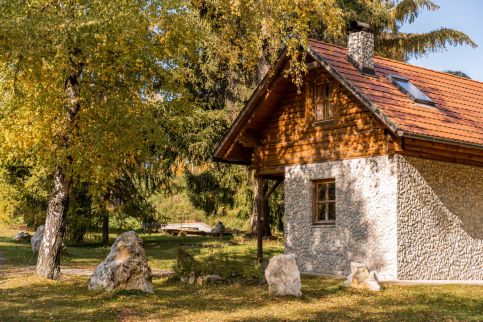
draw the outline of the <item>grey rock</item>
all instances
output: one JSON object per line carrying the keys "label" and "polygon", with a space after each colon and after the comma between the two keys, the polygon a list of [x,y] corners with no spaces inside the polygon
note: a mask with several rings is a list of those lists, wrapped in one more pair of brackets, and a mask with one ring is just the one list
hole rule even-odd
{"label": "grey rock", "polygon": [[215,234],[220,234],[224,233],[225,229],[225,227],[221,221],[219,221],[214,227],[212,230],[212,233]]}
{"label": "grey rock", "polygon": [[216,282],[219,281],[223,281],[224,279],[221,275],[215,274],[209,274],[211,275],[206,275],[206,281],[210,283]]}
{"label": "grey rock", "polygon": [[13,240],[19,242],[29,242],[31,240],[32,236],[28,233],[22,231],[18,233],[17,233]]}
{"label": "grey rock", "polygon": [[31,243],[32,252],[34,253],[38,253],[39,251],[40,245],[42,241],[44,233],[45,227],[43,224],[36,229],[36,231],[33,236],[32,236],[30,241]]}
{"label": "grey rock", "polygon": [[129,231],[118,236],[111,248],[110,252],[104,261],[98,265],[89,279],[88,286],[89,290],[99,290],[101,289],[109,291],[116,290],[139,290],[150,293],[153,293],[152,277],[152,273],[147,261],[143,247],[141,238],[133,231]]}
{"label": "grey rock", "polygon": [[293,253],[288,255],[279,255],[271,258],[265,272],[265,278],[269,286],[269,295],[282,296],[290,295],[291,296],[301,296],[301,283],[300,274],[296,262],[296,257]]}

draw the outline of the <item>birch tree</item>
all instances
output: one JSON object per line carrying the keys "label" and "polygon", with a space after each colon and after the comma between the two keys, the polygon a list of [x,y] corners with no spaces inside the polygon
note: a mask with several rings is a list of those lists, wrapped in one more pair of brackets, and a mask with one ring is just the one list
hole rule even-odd
{"label": "birch tree", "polygon": [[73,182],[85,180],[101,189],[120,176],[121,169],[151,158],[153,151],[167,144],[169,138],[163,129],[174,128],[179,112],[177,108],[180,84],[173,73],[171,56],[176,50],[163,40],[164,26],[153,24],[163,7],[163,2],[127,0],[112,1],[92,0],[0,0],[0,110],[0,157],[3,162],[28,159],[52,175],[53,188],[48,205],[44,236],[37,259],[37,274],[54,280],[60,273],[60,250],[65,231],[67,210]]}

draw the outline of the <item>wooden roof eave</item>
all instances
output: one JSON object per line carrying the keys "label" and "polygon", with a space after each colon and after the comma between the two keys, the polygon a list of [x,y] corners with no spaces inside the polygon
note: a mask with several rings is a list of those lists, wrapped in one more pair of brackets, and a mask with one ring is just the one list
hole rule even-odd
{"label": "wooden roof eave", "polygon": [[263,97],[263,93],[272,85],[279,75],[283,68],[287,60],[287,50],[283,49],[276,61],[275,65],[269,70],[263,79],[254,91],[242,110],[240,112],[228,131],[216,148],[213,157],[213,161],[220,162],[225,162],[246,165],[251,163],[246,161],[228,160],[224,157],[230,146],[234,143],[246,121],[248,120],[260,101]]}

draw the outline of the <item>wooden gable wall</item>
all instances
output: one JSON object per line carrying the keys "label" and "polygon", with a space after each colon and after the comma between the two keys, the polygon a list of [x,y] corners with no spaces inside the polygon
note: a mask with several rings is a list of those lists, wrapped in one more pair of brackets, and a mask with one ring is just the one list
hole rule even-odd
{"label": "wooden gable wall", "polygon": [[254,151],[252,159],[252,167],[268,173],[280,171],[287,165],[315,163],[334,160],[382,155],[391,153],[394,145],[386,128],[376,116],[352,97],[343,86],[333,80],[326,72],[319,69],[309,73],[307,81],[303,84],[309,84],[316,78],[324,78],[331,83],[331,94],[336,114],[334,122],[316,123],[314,121],[310,87],[305,85],[298,94],[295,85],[289,86],[268,119],[260,135],[259,144]]}

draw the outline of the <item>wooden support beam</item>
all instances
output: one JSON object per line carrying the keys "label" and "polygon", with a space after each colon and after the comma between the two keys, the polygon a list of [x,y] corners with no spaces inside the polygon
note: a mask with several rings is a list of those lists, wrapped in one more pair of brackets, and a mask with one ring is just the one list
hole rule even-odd
{"label": "wooden support beam", "polygon": [[263,189],[264,179],[260,176],[256,176],[255,181],[257,196],[256,194],[257,209],[258,213],[257,214],[257,261],[262,264],[263,261],[263,224],[262,217],[264,216],[263,203]]}

